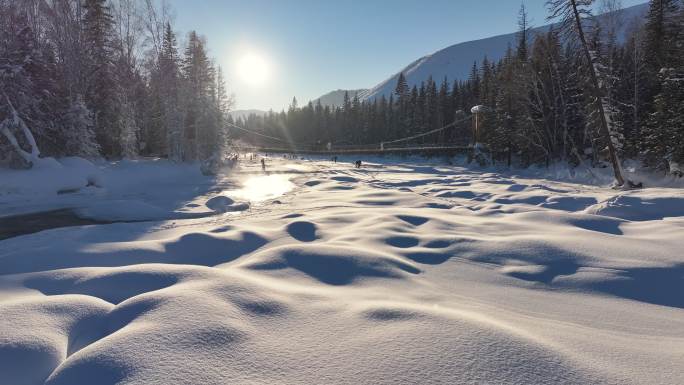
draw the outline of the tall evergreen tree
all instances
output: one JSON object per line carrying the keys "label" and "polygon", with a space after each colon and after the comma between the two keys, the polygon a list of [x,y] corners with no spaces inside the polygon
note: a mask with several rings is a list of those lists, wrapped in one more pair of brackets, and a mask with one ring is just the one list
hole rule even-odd
{"label": "tall evergreen tree", "polygon": [[114,24],[110,9],[105,0],[85,0],[84,6],[83,33],[86,61],[84,74],[86,87],[86,102],[89,108],[93,111],[96,137],[104,155],[108,157],[117,157],[122,155],[120,116],[116,81],[114,71],[114,59],[113,28]]}
{"label": "tall evergreen tree", "polygon": [[526,62],[528,57],[529,37],[529,31],[530,29],[528,13],[524,3],[522,3],[519,12],[518,19],[517,45],[516,52],[518,60],[522,62]]}
{"label": "tall evergreen tree", "polygon": [[216,148],[218,131],[212,109],[213,98],[212,91],[214,84],[213,69],[207,56],[203,41],[195,31],[191,31],[188,36],[188,42],[182,62],[182,70],[184,82],[183,103],[186,109],[184,127],[183,156],[185,160],[199,160],[208,158]]}
{"label": "tall evergreen tree", "polygon": [[396,86],[394,92],[398,99],[404,98],[408,96],[409,92],[409,88],[405,77],[403,72],[401,72],[398,77]]}

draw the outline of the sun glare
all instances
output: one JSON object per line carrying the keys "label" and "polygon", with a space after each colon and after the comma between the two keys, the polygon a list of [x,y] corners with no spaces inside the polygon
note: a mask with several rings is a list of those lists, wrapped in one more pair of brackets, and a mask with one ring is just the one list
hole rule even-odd
{"label": "sun glare", "polygon": [[269,76],[269,66],[267,60],[261,55],[254,53],[248,53],[240,58],[238,64],[238,73],[241,80],[250,85],[260,85],[266,82]]}

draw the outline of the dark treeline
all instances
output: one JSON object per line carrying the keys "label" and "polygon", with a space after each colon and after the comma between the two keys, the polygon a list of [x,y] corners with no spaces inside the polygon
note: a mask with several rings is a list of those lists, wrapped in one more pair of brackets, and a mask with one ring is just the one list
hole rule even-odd
{"label": "dark treeline", "polygon": [[223,125],[229,102],[220,70],[207,56],[206,40],[193,31],[189,33],[181,53],[169,19],[167,6],[148,0],[0,0],[0,165],[28,167],[40,156],[70,156],[118,158],[145,155],[167,156],[175,160],[192,160],[209,158],[218,152],[224,144]]}
{"label": "dark treeline", "polygon": [[[361,101],[356,95],[347,95],[343,106],[333,107],[310,103],[300,108],[295,99],[287,111],[239,119],[235,124],[300,143],[366,144],[392,140],[435,129],[468,116],[473,105],[484,105],[481,140],[496,161],[507,162],[515,161],[525,165],[564,161],[574,164],[589,162],[595,165],[625,157],[642,159],[649,167],[680,173],[679,165],[684,164],[684,7],[679,0],[651,0],[647,20],[619,20],[615,1],[604,2],[607,13],[598,24],[590,14],[588,1],[553,0],[548,2],[551,18],[560,24],[544,34],[532,36],[524,6],[519,15],[519,31],[516,46],[510,47],[502,60],[494,62],[485,58],[478,64],[474,64],[469,78],[464,80],[430,79],[410,88],[400,73],[393,96]],[[469,143],[472,137],[469,121],[417,140],[423,143]],[[617,36],[624,23],[629,24],[626,36]],[[241,134],[243,140],[256,140],[248,134]]]}
{"label": "dark treeline", "polygon": [[[267,134],[301,143],[324,145],[329,142],[339,145],[377,144],[390,139],[408,136],[444,126],[459,118],[464,119],[463,111],[471,109],[474,94],[470,82],[456,82],[452,85],[446,83],[445,78],[439,87],[432,78],[418,86],[409,88],[402,73],[394,95],[387,98],[383,96],[371,101],[361,101],[358,94],[352,95],[345,93],[343,106],[335,107],[310,102],[299,109],[295,98],[287,110],[279,113],[270,112],[264,116],[253,114],[244,119],[238,118],[236,124],[251,130],[263,131]],[[419,138],[425,143],[433,143],[437,140],[450,143],[461,140],[470,132],[470,123],[464,120],[449,131],[445,131],[433,137]],[[250,139],[250,134],[242,134],[243,139]]]}

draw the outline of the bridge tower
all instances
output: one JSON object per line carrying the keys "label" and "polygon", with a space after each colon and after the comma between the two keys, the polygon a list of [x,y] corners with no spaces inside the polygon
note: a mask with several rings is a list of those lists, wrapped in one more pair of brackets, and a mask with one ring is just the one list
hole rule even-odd
{"label": "bridge tower", "polygon": [[478,145],[480,137],[480,126],[482,119],[482,115],[485,111],[486,107],[483,105],[477,105],[471,108],[471,112],[473,116],[473,142],[474,146]]}

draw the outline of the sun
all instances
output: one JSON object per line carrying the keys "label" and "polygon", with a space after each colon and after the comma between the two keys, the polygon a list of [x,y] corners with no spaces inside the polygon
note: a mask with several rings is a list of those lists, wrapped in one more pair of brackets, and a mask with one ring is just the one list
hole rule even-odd
{"label": "sun", "polygon": [[255,86],[264,84],[268,80],[270,72],[268,61],[261,55],[254,53],[247,53],[239,59],[237,68],[240,79],[246,83]]}

